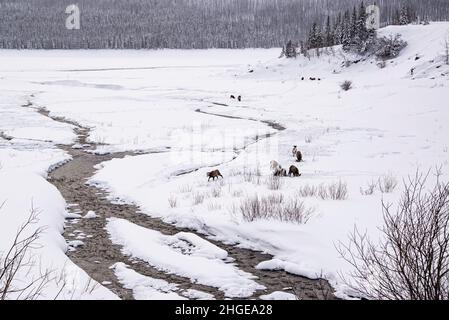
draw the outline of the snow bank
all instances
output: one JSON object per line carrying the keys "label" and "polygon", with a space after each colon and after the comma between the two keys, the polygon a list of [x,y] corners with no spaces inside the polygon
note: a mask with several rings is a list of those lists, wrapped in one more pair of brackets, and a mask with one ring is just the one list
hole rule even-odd
{"label": "snow bank", "polygon": [[128,266],[122,263],[117,263],[112,266],[117,277],[124,287],[133,291],[134,298],[138,300],[187,300],[174,292],[178,290],[177,285],[171,284],[161,279],[157,279],[142,275],[129,268]]}
{"label": "snow bank", "polygon": [[[69,260],[65,254],[67,247],[64,238],[60,235],[63,231],[66,214],[65,208],[66,204],[57,189],[39,175],[19,172],[6,172],[0,171],[0,203],[4,204],[0,211],[0,251],[5,257],[5,252],[10,248],[18,229],[28,218],[33,210],[38,216],[38,221],[25,229],[22,239],[30,235],[38,228],[44,228],[42,233],[28,256],[32,262],[32,266],[28,271],[26,267],[19,271],[14,282],[14,287],[24,287],[33,279],[37,279],[42,272],[50,271],[49,283],[38,298],[45,299],[112,299],[117,297],[102,286],[94,288],[92,284],[88,285],[90,279],[88,275]],[[8,298],[12,299],[16,296],[12,294]]]}
{"label": "snow bank", "polygon": [[157,269],[189,278],[196,283],[215,287],[224,292],[227,297],[241,298],[249,297],[257,290],[265,288],[253,280],[254,276],[240,270],[230,263],[226,263],[221,259],[227,256],[222,250],[206,242],[193,234],[182,233],[172,236],[167,236],[155,231],[144,228],[122,219],[110,218],[107,227],[113,243],[123,246],[122,253],[145,261]]}
{"label": "snow bank", "polygon": [[297,300],[297,298],[295,295],[288,293],[279,291],[275,291],[275,292],[270,293],[272,294],[264,295],[260,296],[260,299],[265,300]]}
{"label": "snow bank", "polygon": [[[11,246],[19,228],[24,224],[33,212],[37,215],[37,221],[27,227],[21,237],[23,239],[29,236],[39,229],[43,230],[35,245],[27,254],[26,260],[30,259],[31,266],[20,269],[13,284],[15,288],[23,288],[44,273],[49,272],[48,282],[39,296],[33,298],[44,299],[117,299],[115,295],[105,288],[96,284],[87,274],[70,261],[65,253],[69,248],[62,235],[65,219],[70,216],[66,211],[66,203],[57,189],[45,180],[48,171],[71,158],[66,152],[55,147],[55,143],[72,143],[75,138],[72,126],[56,122],[38,113],[32,108],[22,106],[27,105],[31,93],[23,91],[23,84],[19,84],[14,80],[5,81],[2,77],[0,84],[2,91],[2,98],[0,102],[0,132],[5,139],[0,137],[0,205],[4,204],[0,209],[0,261],[5,258],[6,252]],[[23,293],[20,297],[24,300],[34,287]],[[19,293],[8,295],[9,299],[17,298]]]}

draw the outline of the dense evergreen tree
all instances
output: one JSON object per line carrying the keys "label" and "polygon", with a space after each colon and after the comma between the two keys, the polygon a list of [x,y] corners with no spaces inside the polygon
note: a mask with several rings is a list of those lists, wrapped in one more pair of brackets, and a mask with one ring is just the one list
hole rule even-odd
{"label": "dense evergreen tree", "polygon": [[290,39],[285,46],[283,48],[281,55],[281,57],[284,56],[287,58],[296,58],[297,56],[297,49],[296,47]]}
{"label": "dense evergreen tree", "polygon": [[308,47],[309,49],[316,48],[321,48],[323,45],[323,39],[320,28],[316,22],[314,22],[310,31],[308,39]]}
{"label": "dense evergreen tree", "polygon": [[341,44],[343,40],[343,26],[342,15],[343,14],[339,13],[336,19],[333,35],[334,35],[333,44]]}
{"label": "dense evergreen tree", "polygon": [[[330,42],[326,27],[329,14],[335,44],[348,41],[347,28],[353,14],[352,8],[356,6],[356,16],[361,0],[190,0],[77,0],[81,13],[81,30],[66,30],[65,25],[65,7],[71,3],[58,0],[0,0],[0,48],[44,48],[48,49],[95,48],[133,49],[150,48],[208,48],[281,47],[288,38],[297,41],[306,37],[313,21],[317,21],[317,29],[324,30],[322,46]],[[402,21],[413,21],[419,16],[423,20],[443,20],[449,18],[449,0],[376,0],[382,11],[382,25],[401,22],[401,6],[408,8],[402,13]],[[336,22],[338,14],[349,9],[349,20]]]}
{"label": "dense evergreen tree", "polygon": [[326,48],[327,47],[334,45],[334,31],[332,28],[331,23],[330,16],[327,16],[326,23],[324,31],[324,37],[323,44]]}

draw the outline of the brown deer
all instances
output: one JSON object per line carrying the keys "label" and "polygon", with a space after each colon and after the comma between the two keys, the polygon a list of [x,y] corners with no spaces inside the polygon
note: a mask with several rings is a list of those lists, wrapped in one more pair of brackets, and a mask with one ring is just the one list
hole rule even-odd
{"label": "brown deer", "polygon": [[287,174],[286,170],[280,167],[274,171],[274,176],[277,177],[286,177],[287,175]]}
{"label": "brown deer", "polygon": [[293,175],[295,177],[300,177],[301,175],[301,173],[299,173],[299,169],[296,166],[292,165],[291,167],[290,165],[288,176],[292,176]]}
{"label": "brown deer", "polygon": [[213,170],[215,171],[207,172],[207,177],[209,178],[208,180],[209,182],[211,178],[212,178],[214,182],[215,178],[221,177],[223,180],[223,177],[220,172],[219,170]]}

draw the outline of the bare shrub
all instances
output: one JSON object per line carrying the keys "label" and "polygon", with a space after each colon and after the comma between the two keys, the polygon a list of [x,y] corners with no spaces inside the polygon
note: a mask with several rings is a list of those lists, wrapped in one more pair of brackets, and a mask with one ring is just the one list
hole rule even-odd
{"label": "bare shrub", "polygon": [[205,195],[202,193],[201,193],[198,192],[193,195],[193,205],[198,205],[203,203],[205,198]]}
{"label": "bare shrub", "polygon": [[318,188],[318,197],[319,197],[323,200],[327,200],[329,197],[326,186],[322,184]]}
{"label": "bare shrub", "polygon": [[363,195],[367,196],[372,195],[374,194],[377,186],[377,183],[375,181],[371,181],[370,184],[369,182],[365,188],[361,187],[360,189],[360,193]]}
{"label": "bare shrub", "polygon": [[312,216],[314,212],[314,208],[307,208],[302,201],[295,198],[293,198],[286,202],[283,207],[283,210],[278,212],[278,220],[288,222],[294,222],[299,224],[303,224],[307,223]]}
{"label": "bare shrub", "polygon": [[313,141],[313,137],[310,135],[309,135],[305,137],[305,143],[309,144]]}
{"label": "bare shrub", "polygon": [[316,186],[312,186],[308,184],[305,185],[300,187],[297,192],[298,196],[303,197],[316,197],[318,193],[318,189]]}
{"label": "bare shrub", "polygon": [[260,197],[257,195],[243,199],[240,205],[240,211],[245,221],[250,222],[263,219],[273,219],[285,222],[290,222],[304,224],[308,222],[314,212],[313,208],[307,208],[302,201],[300,201],[294,198],[285,200],[282,194],[275,194],[265,197]]}
{"label": "bare shrub", "polygon": [[170,197],[168,199],[169,204],[170,208],[176,208],[178,204],[177,197],[173,195],[170,195]]}
{"label": "bare shrub", "polygon": [[340,84],[341,89],[345,91],[350,91],[348,90],[352,89],[352,85],[353,85],[352,81],[347,80],[345,81],[344,82]]}
{"label": "bare shrub", "polygon": [[277,176],[269,176],[266,180],[266,184],[269,190],[280,190],[283,184],[283,182],[281,178]]}
{"label": "bare shrub", "polygon": [[[38,262],[32,252],[32,250],[40,248],[37,242],[40,236],[44,232],[44,228],[37,228],[29,234],[27,229],[38,223],[38,213],[33,207],[28,218],[18,229],[10,247],[0,257],[0,300],[5,300],[11,298],[25,300],[34,300],[40,297],[45,288],[52,280],[50,270],[41,270],[40,274],[31,276],[31,269],[36,266]],[[20,273],[28,274],[27,279],[23,279],[19,282],[15,281]]]}
{"label": "bare shrub", "polygon": [[425,186],[429,174],[425,175],[417,173],[415,177],[411,178],[404,182],[404,190],[400,201],[397,210],[393,210],[390,204],[382,203],[384,225],[381,230],[381,242],[373,241],[355,229],[351,236],[347,245],[341,243],[337,248],[344,259],[352,265],[354,270],[351,274],[352,280],[344,279],[348,285],[358,296],[372,299],[395,300],[449,300],[449,184],[440,182],[438,178],[432,190],[426,191]]}
{"label": "bare shrub", "polygon": [[329,184],[327,187],[327,191],[328,197],[332,200],[346,200],[348,196],[347,184],[341,181],[340,181]]}
{"label": "bare shrub", "polygon": [[318,186],[304,185],[298,189],[297,193],[299,197],[317,197],[323,200],[346,200],[348,196],[347,183],[340,181],[336,182],[333,182],[329,184],[321,184],[317,187]]}
{"label": "bare shrub", "polygon": [[259,185],[260,185],[260,183],[261,173],[259,168],[257,168],[254,170],[247,169],[245,166],[243,173],[244,181],[247,182],[253,183]]}
{"label": "bare shrub", "polygon": [[193,188],[193,186],[189,184],[185,184],[179,187],[179,192],[184,193],[188,193],[192,192]]}
{"label": "bare shrub", "polygon": [[243,194],[243,190],[239,190],[241,189],[237,190],[233,190],[231,194],[232,194],[232,197],[241,197]]}
{"label": "bare shrub", "polygon": [[221,204],[214,201],[210,201],[209,203],[208,201],[207,207],[209,211],[216,211],[221,209],[222,207],[222,205]]}
{"label": "bare shrub", "polygon": [[211,192],[211,196],[215,198],[217,198],[221,197],[222,193],[222,189],[221,186],[217,186],[219,187],[214,187]]}
{"label": "bare shrub", "polygon": [[241,170],[236,168],[229,170],[229,175],[230,177],[241,176],[243,174]]}
{"label": "bare shrub", "polygon": [[391,174],[389,174],[379,178],[378,183],[379,191],[382,193],[392,193],[395,189],[397,187],[398,183],[397,179]]}

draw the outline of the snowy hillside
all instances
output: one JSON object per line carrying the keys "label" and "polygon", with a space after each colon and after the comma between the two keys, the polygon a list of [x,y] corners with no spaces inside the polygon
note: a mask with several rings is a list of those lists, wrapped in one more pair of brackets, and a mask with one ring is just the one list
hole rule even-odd
{"label": "snowy hillside", "polygon": [[[71,155],[59,145],[71,145],[79,149],[79,128],[88,131],[86,155],[128,151],[135,153],[99,163],[87,183],[108,192],[111,201],[136,205],[146,215],[202,235],[214,245],[189,232],[168,236],[113,216],[97,227],[108,231],[110,242],[122,247],[122,254],[139,260],[156,269],[217,290],[227,297],[251,297],[265,287],[258,279],[228,259],[228,253],[217,245],[223,243],[265,252],[274,258],[252,265],[258,270],[280,270],[314,279],[324,276],[342,298],[348,293],[338,273],[348,274],[352,269],[335,248],[340,241],[346,242],[354,226],[375,238],[382,223],[382,200],[396,206],[402,191],[402,181],[417,171],[443,166],[443,179],[449,178],[449,108],[449,65],[445,64],[444,39],[449,37],[449,23],[433,23],[429,25],[394,26],[379,30],[381,35],[400,34],[409,43],[399,56],[380,68],[374,58],[362,59],[347,55],[338,47],[329,49],[318,58],[278,59],[280,49],[183,51],[179,50],[140,51],[0,51],[0,203],[6,202],[0,210],[0,252],[8,247],[11,237],[33,204],[40,209],[41,223],[48,227],[37,255],[59,269],[66,265],[76,268],[63,254],[68,249],[61,235],[64,218],[72,211],[56,189],[45,179],[50,168],[69,159]],[[133,291],[135,298],[156,298],[211,297],[204,292],[191,295],[143,275],[117,260],[115,275],[124,286]],[[273,179],[270,167],[272,159],[288,169],[292,164],[299,167],[302,177]],[[271,205],[265,218],[253,219],[244,214],[253,200],[265,201]],[[83,294],[85,298],[110,298],[116,296],[102,285],[92,292]],[[290,206],[303,206],[302,216],[293,219],[281,214]],[[206,173],[218,168],[224,178],[209,182]],[[338,185],[348,192],[333,201],[331,189]],[[303,154],[304,162],[297,163],[291,152],[294,144]],[[345,80],[352,81],[353,89],[344,92],[339,86]],[[79,286],[83,286],[86,274],[77,268]],[[50,111],[50,118],[36,111],[40,108]],[[216,267],[224,277],[209,273]],[[243,100],[230,99],[230,95],[241,96]],[[70,123],[58,121],[58,117],[69,119]],[[327,197],[316,193],[327,189]],[[190,250],[181,248],[188,242]]]}

